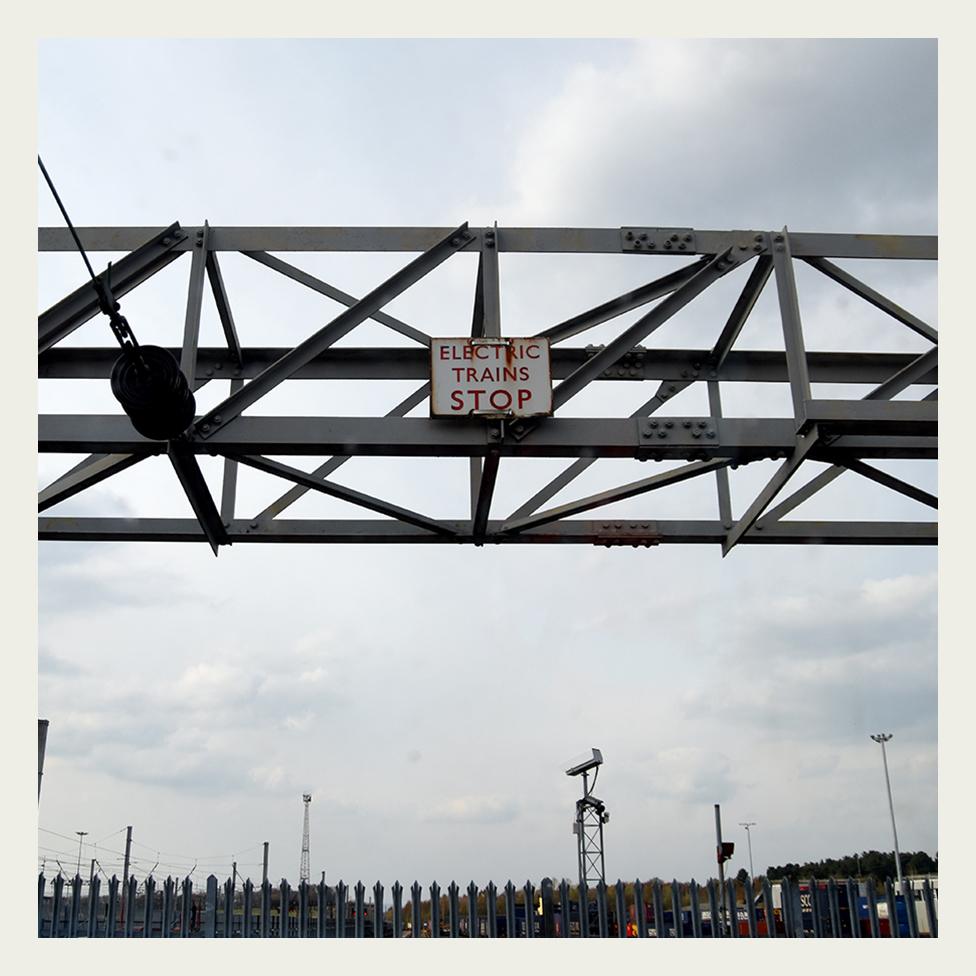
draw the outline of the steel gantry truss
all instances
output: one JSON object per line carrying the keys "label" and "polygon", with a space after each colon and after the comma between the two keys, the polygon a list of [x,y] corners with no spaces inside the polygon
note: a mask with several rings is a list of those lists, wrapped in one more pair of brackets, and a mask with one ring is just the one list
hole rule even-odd
{"label": "steel gantry truss", "polygon": [[[666,543],[712,543],[727,553],[735,544],[935,544],[936,521],[801,521],[782,517],[848,470],[936,509],[936,497],[876,467],[874,459],[937,458],[937,390],[916,399],[893,399],[911,386],[937,384],[937,331],[830,260],[835,259],[936,260],[937,238],[637,227],[610,229],[498,228],[304,228],[181,227],[177,222],[166,228],[81,228],[79,235],[87,251],[129,252],[112,266],[111,287],[119,299],[188,251],[191,260],[182,343],[173,352],[193,390],[219,375],[230,380],[230,394],[173,443],[153,442],[137,434],[126,415],[57,414],[39,417],[39,451],[91,455],[39,492],[39,513],[151,456],[169,453],[196,518],[39,517],[40,539],[209,541],[213,547],[234,542],[409,543],[574,543],[645,546]],[[552,345],[553,416],[520,420],[407,417],[430,394],[429,334],[382,311],[393,299],[458,252],[478,253],[471,336],[501,336],[498,253],[630,254],[648,264],[648,283],[541,331]],[[293,348],[244,348],[239,341],[218,257],[233,251],[345,306],[345,310]],[[794,275],[794,262],[804,262],[929,341],[924,354],[806,351]],[[470,519],[429,516],[339,484],[330,477],[355,456],[470,458]],[[383,416],[257,416],[244,413],[285,381],[418,381],[417,389]],[[100,311],[96,289],[90,281],[39,316],[39,377],[109,379],[118,350],[58,344]],[[714,283],[738,271],[744,280],[739,296],[711,348],[660,349],[642,345],[660,326]],[[405,266],[363,297],[355,297],[269,252],[420,252]],[[573,516],[703,475],[715,480],[717,518],[670,521],[649,515],[591,521]],[[568,467],[506,518],[491,518],[492,497],[500,462],[529,457],[568,458]],[[683,462],[659,474],[550,508],[546,504],[601,457]],[[652,382],[653,395],[628,416],[589,419],[559,415],[562,408],[592,382],[621,379]],[[738,419],[722,416],[721,386],[747,382],[789,384],[792,416]],[[734,344],[770,277],[776,287],[784,342],[778,351],[735,350]],[[257,514],[241,518],[234,503],[240,464],[290,483],[288,490]],[[322,492],[382,516],[370,519],[288,519],[283,513],[308,491]],[[728,469],[771,457],[781,463],[746,511],[733,515]],[[415,347],[335,347],[335,343],[370,318],[415,343]],[[677,394],[695,384],[706,386],[710,412],[701,416],[653,416]],[[209,282],[227,347],[200,347],[201,306]],[[643,312],[602,346],[569,345],[572,338],[635,309]],[[188,456],[204,454],[224,457],[223,491],[217,503]],[[871,385],[871,392],[855,399],[817,399],[810,390],[813,383]],[[772,506],[799,469],[810,460],[830,466]],[[74,248],[67,230],[40,229],[40,251],[65,251]],[[304,455],[330,458],[310,473],[272,458]],[[698,258],[655,278],[655,258],[662,255]]]}

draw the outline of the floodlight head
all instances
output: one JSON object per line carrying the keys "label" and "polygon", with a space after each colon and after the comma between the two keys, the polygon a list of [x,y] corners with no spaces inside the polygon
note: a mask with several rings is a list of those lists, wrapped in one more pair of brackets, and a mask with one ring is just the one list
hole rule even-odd
{"label": "floodlight head", "polygon": [[601,765],[603,761],[601,751],[596,748],[591,748],[592,755],[584,760],[573,765],[565,771],[567,776],[578,776],[592,769],[595,769]]}
{"label": "floodlight head", "polygon": [[310,803],[312,799],[312,795],[308,793],[304,793],[306,794],[303,794],[303,801],[306,803]]}

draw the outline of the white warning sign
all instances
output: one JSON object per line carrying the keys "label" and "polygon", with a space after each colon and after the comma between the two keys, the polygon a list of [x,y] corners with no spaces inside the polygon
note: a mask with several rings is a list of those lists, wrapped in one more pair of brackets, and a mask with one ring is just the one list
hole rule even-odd
{"label": "white warning sign", "polygon": [[525,417],[552,414],[552,393],[549,340],[542,338],[466,338],[433,338],[431,344],[431,416],[464,416]]}

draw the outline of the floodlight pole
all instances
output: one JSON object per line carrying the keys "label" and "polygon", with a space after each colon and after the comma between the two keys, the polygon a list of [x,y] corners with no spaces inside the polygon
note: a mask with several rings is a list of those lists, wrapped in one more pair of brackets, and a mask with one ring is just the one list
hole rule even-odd
{"label": "floodlight pole", "polygon": [[889,776],[886,757],[885,743],[892,738],[892,734],[880,733],[871,735],[870,738],[881,746],[887,793],[893,832],[897,879],[899,891],[901,891],[903,882],[897,834]]}
{"label": "floodlight pole", "polygon": [[757,822],[740,822],[739,825],[744,827],[747,833],[748,850],[750,870],[750,879],[754,879],[754,874],[751,843],[751,826],[757,825]]}
{"label": "floodlight pole", "polygon": [[[581,775],[583,779],[583,795],[576,803],[576,816],[572,830],[577,835],[578,875],[581,897],[581,925],[586,924],[582,899],[582,890],[592,882],[605,882],[605,867],[603,843],[603,825],[609,819],[604,802],[592,795],[603,756],[598,749],[593,749],[593,759],[566,771],[569,776]],[[588,772],[595,770],[593,784],[589,783]]]}

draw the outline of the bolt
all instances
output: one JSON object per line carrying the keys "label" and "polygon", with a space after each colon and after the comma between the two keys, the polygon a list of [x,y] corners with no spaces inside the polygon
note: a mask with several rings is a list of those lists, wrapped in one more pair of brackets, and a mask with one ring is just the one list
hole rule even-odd
{"label": "bolt", "polygon": [[682,422],[682,426],[687,429],[691,428],[692,424],[690,420],[686,420]]}
{"label": "bolt", "polygon": [[679,240],[679,236],[677,234],[673,234],[671,237],[672,242],[676,242]]}
{"label": "bolt", "polygon": [[223,364],[221,363],[217,363],[215,367],[218,370],[222,370],[223,366]]}
{"label": "bolt", "polygon": [[251,529],[255,529],[259,526],[257,522],[253,522],[249,524]]}
{"label": "bolt", "polygon": [[671,241],[666,241],[664,245],[665,249],[671,249],[672,245]]}
{"label": "bolt", "polygon": [[674,425],[672,421],[666,421],[664,425],[665,427],[669,429],[673,428]]}
{"label": "bolt", "polygon": [[676,392],[676,386],[672,384],[668,386],[668,391],[672,393]]}
{"label": "bolt", "polygon": [[763,250],[763,246],[761,244],[758,244],[754,245],[753,250],[757,253],[761,252]]}
{"label": "bolt", "polygon": [[225,529],[229,529],[230,527],[230,522],[225,521],[223,524]]}
{"label": "bolt", "polygon": [[681,243],[678,245],[679,249],[683,250],[686,249],[686,245],[683,243]]}
{"label": "bolt", "polygon": [[168,245],[172,243],[172,238],[168,236],[162,239],[162,244],[164,245]]}
{"label": "bolt", "polygon": [[654,249],[657,247],[656,246],[655,242],[651,242],[647,245],[649,249]]}
{"label": "bolt", "polygon": [[697,425],[700,429],[704,429],[707,425],[707,422],[703,421],[699,421]]}
{"label": "bolt", "polygon": [[681,376],[682,378],[686,378],[690,375],[689,374],[688,370],[682,370],[681,372]]}
{"label": "bolt", "polygon": [[713,370],[709,372],[709,376],[712,378],[716,378],[718,373],[714,370]]}
{"label": "bolt", "polygon": [[642,436],[645,438],[651,438],[653,435],[652,431],[648,430],[646,430],[642,432]]}
{"label": "bolt", "polygon": [[649,426],[656,429],[658,426],[658,421],[654,420],[653,420],[649,422]]}
{"label": "bolt", "polygon": [[205,432],[210,430],[210,425],[209,423],[205,423],[201,425],[201,430]]}
{"label": "bolt", "polygon": [[777,234],[774,238],[775,242],[780,243],[784,241],[784,236],[781,234]]}
{"label": "bolt", "polygon": [[634,235],[632,231],[628,231],[625,236],[626,240],[630,241],[634,239]]}
{"label": "bolt", "polygon": [[202,238],[204,235],[204,231],[205,230],[201,229],[196,232],[196,236]]}
{"label": "bolt", "polygon": [[630,368],[630,375],[635,377],[639,375],[640,371],[636,368],[632,368],[631,370]]}
{"label": "bolt", "polygon": [[701,437],[701,432],[696,430],[692,432],[692,436],[697,439]]}
{"label": "bolt", "polygon": [[667,435],[665,431],[662,430],[658,432],[658,437],[662,439],[667,437]]}
{"label": "bolt", "polygon": [[692,237],[690,234],[686,234],[683,240],[687,243],[691,243],[692,241]]}
{"label": "bolt", "polygon": [[614,528],[617,529],[621,529],[623,524],[619,522],[615,522],[617,523],[614,523]]}
{"label": "bolt", "polygon": [[699,362],[693,362],[693,368],[698,371],[701,367],[701,363]]}
{"label": "bolt", "polygon": [[748,249],[746,244],[740,244],[738,247],[740,251],[744,251]]}
{"label": "bolt", "polygon": [[709,430],[706,434],[707,438],[712,439],[714,439],[716,435],[714,431]]}
{"label": "bolt", "polygon": [[513,428],[516,432],[520,432],[524,429],[524,425],[520,423],[516,423]]}
{"label": "bolt", "polygon": [[493,239],[485,239],[485,247],[490,249],[495,247],[495,243]]}
{"label": "bolt", "polygon": [[755,527],[756,531],[763,531],[764,526],[760,525],[762,524],[756,524]]}
{"label": "bolt", "polygon": [[763,234],[759,233],[754,236],[754,240],[758,243],[762,243],[764,238]]}
{"label": "bolt", "polygon": [[634,242],[634,247],[639,250],[642,246],[641,241],[640,242],[639,240]]}
{"label": "bolt", "polygon": [[205,374],[209,377],[213,376],[214,371],[212,369],[208,369]]}
{"label": "bolt", "polygon": [[221,419],[221,415],[217,414],[219,415],[215,415],[213,419],[215,423],[220,423],[222,418]]}
{"label": "bolt", "polygon": [[642,233],[640,236],[640,240],[643,241],[647,241],[648,237],[647,233]]}
{"label": "bolt", "polygon": [[197,240],[194,245],[198,248],[202,248],[203,244],[203,240]]}
{"label": "bolt", "polygon": [[450,245],[455,247],[459,245],[460,241],[459,237],[454,237],[450,239]]}

